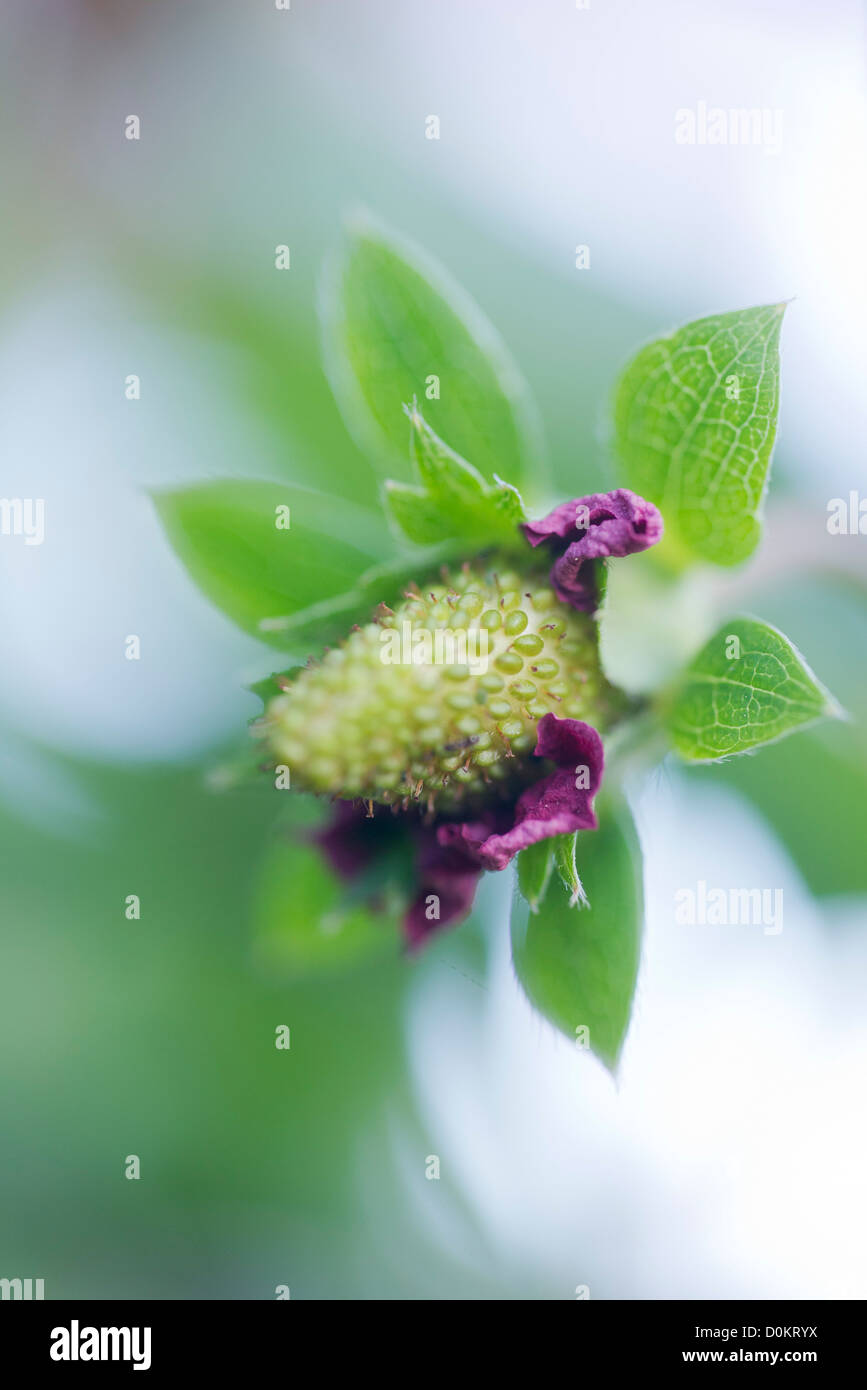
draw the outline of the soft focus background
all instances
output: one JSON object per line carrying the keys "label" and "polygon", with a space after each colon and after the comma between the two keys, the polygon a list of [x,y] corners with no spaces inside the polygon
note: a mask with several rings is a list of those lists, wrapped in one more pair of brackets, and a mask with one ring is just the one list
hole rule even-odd
{"label": "soft focus background", "polygon": [[[3,910],[0,992],[0,1277],[44,1277],[47,1297],[268,1298],[284,1283],[296,1298],[572,1298],[581,1284],[595,1297],[867,1297],[864,1183],[867,618],[863,537],[827,537],[827,501],[867,487],[865,17],[856,0],[595,0],[583,10],[571,0],[291,0],[186,0],[36,0],[4,8],[0,71],[4,254],[0,263],[0,494],[46,499],[45,543],[0,536],[0,876]],[[605,410],[617,369],[644,338],[704,313],[793,298],[783,329],[783,403],[765,551],[730,596],[783,627],[853,716],[853,723],[796,736],[754,759],[688,775],[668,763],[635,796],[646,859],[647,932],[635,1014],[618,1083],[534,1016],[510,974],[507,882],[489,878],[476,918],[409,966],[392,953],[336,977],[290,982],[256,950],[251,904],[274,807],[266,791],[214,795],[204,774],[257,708],[242,683],[271,669],[271,657],[200,598],[162,537],[148,490],[215,476],[289,477],[370,506],[377,479],[341,422],[319,362],[316,283],[345,213],[360,203],[428,249],[469,289],[508,342],[540,405],[555,493],[571,496],[609,481]],[[714,886],[784,888],[785,930],[677,926],[673,894],[701,879]],[[702,103],[782,112],[780,149],[676,144],[675,111]],[[307,887],[287,888],[286,914],[316,911]],[[276,244],[291,245],[292,271],[274,271]],[[141,1156],[141,1181],[124,1180],[126,1155]],[[141,141],[123,139],[126,115],[141,117]],[[141,636],[141,661],[123,659],[129,633]],[[291,1026],[291,1052],[272,1045],[279,1023]],[[141,921],[123,917],[129,893],[141,895]],[[141,400],[124,399],[127,374],[141,376]],[[590,269],[575,270],[575,245],[590,246]],[[440,116],[441,140],[425,139],[427,115]],[[441,1160],[441,1181],[424,1179],[429,1154]]]}

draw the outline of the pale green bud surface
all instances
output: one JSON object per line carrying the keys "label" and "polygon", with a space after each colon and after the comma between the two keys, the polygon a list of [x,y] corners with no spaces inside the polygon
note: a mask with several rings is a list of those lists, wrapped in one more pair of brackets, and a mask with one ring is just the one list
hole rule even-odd
{"label": "pale green bud surface", "polygon": [[412,797],[444,812],[513,793],[527,777],[527,761],[536,744],[536,723],[546,714],[587,721],[602,733],[623,710],[625,697],[605,680],[600,668],[595,620],[561,603],[538,571],[521,578],[490,563],[444,574],[442,582],[408,594],[395,611],[380,608],[374,620],[350,633],[342,645],[302,670],[285,692],[271,700],[253,731],[264,738],[275,761],[290,767],[293,787],[317,793],[394,805]]}

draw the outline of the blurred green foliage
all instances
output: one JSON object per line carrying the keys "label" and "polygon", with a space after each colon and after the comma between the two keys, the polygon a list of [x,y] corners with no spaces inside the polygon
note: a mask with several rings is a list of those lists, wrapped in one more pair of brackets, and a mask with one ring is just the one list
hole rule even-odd
{"label": "blurred green foliage", "polygon": [[[294,1297],[397,1296],[414,1284],[379,1261],[357,1212],[361,1188],[398,1207],[386,1114],[415,1136],[420,1171],[431,1141],[421,1133],[410,1102],[403,1037],[403,1002],[413,974],[381,921],[382,948],[369,966],[293,984],[287,962],[257,950],[250,928],[255,875],[268,843],[274,800],[258,788],[224,797],[205,790],[199,770],[178,768],[111,769],[65,760],[65,767],[101,810],[102,822],[88,843],[36,835],[8,812],[0,813],[4,893],[4,969],[0,983],[0,1091],[6,1121],[0,1133],[4,1269],[45,1277],[47,1297],[273,1297],[277,1283],[289,1283]],[[324,889],[318,859],[302,856],[269,884],[284,912],[316,912]],[[417,1293],[453,1277],[419,1236]],[[141,1157],[141,1181],[124,1178],[124,1159],[131,1153]],[[124,906],[130,892],[141,897],[141,919],[126,920]],[[291,1028],[291,1050],[275,1048],[275,1028]]]}

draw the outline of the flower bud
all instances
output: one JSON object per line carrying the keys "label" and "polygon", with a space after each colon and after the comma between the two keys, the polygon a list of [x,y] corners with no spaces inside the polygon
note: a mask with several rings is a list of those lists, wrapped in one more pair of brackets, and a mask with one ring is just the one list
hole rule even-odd
{"label": "flower bud", "polygon": [[623,696],[607,683],[600,669],[595,620],[559,602],[543,569],[523,576],[478,563],[444,575],[441,583],[422,589],[413,587],[394,611],[381,607],[370,623],[351,632],[342,645],[301,671],[286,691],[270,701],[256,731],[265,737],[274,760],[291,768],[292,786],[317,793],[394,804],[420,798],[433,811],[450,813],[466,805],[511,796],[522,783],[537,740],[536,724],[545,714],[586,721],[603,731],[623,708]]}

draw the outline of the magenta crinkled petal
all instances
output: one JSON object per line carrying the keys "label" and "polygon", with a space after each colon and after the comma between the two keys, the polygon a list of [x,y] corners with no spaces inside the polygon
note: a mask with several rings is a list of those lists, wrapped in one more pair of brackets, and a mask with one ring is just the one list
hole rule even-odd
{"label": "magenta crinkled petal", "polygon": [[381,852],[382,846],[378,825],[368,816],[364,804],[356,801],[337,801],[334,807],[333,818],[328,825],[312,834],[311,839],[321,850],[336,873],[343,879],[350,880],[363,872]]}
{"label": "magenta crinkled petal", "polygon": [[[440,843],[434,827],[418,829],[416,867],[419,889],[404,915],[403,924],[405,934],[411,946],[418,947],[434,932],[466,916],[470,911],[482,869],[477,859],[459,846]],[[429,917],[429,898],[437,899],[433,917]]]}
{"label": "magenta crinkled petal", "polygon": [[[419,946],[433,931],[465,917],[471,908],[482,867],[477,857],[459,845],[450,846],[439,843],[435,827],[414,823],[410,829],[416,890],[403,918],[404,933],[411,947]],[[358,801],[339,801],[334,804],[332,819],[328,825],[311,836],[337,874],[346,881],[356,879],[382,857],[396,828],[392,816],[369,816],[365,803]],[[437,899],[434,916],[428,917],[430,895]],[[381,905],[374,896],[370,904],[375,910]]]}
{"label": "magenta crinkled petal", "polygon": [[597,822],[592,803],[601,781],[604,763],[602,740],[596,730],[584,722],[546,714],[539,722],[535,756],[549,759],[557,765],[555,771],[526,789],[518,799],[511,817],[512,824],[501,832],[490,833],[492,827],[484,821],[444,824],[438,830],[439,844],[464,847],[484,869],[502,870],[521,849],[554,835],[596,828]]}
{"label": "magenta crinkled petal", "polygon": [[557,556],[551,571],[551,581],[560,599],[581,611],[592,611],[596,606],[598,590],[594,565],[586,562],[612,557],[622,557],[645,550],[659,541],[663,532],[663,519],[655,506],[630,490],[620,488],[604,494],[593,494],[561,504],[539,521],[526,523],[522,527],[526,539],[534,547],[547,543]]}

